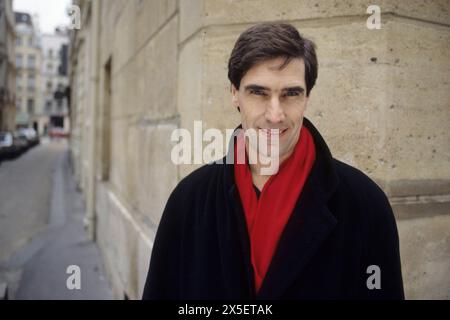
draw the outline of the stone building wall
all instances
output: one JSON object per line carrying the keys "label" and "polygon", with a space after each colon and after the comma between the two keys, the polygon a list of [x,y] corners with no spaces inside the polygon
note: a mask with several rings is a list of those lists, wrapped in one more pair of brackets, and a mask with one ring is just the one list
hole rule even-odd
{"label": "stone building wall", "polygon": [[[239,122],[238,113],[232,108],[227,75],[227,61],[233,45],[240,33],[255,23],[269,21],[286,21],[296,26],[303,35],[315,41],[318,48],[319,76],[305,114],[323,134],[335,157],[359,168],[375,180],[388,195],[397,217],[400,236],[404,279],[407,298],[450,298],[450,283],[446,281],[450,267],[450,133],[448,129],[450,122],[450,4],[447,0],[423,1],[377,1],[381,11],[381,29],[370,30],[366,26],[368,1],[297,1],[159,0],[149,1],[104,0],[100,1],[79,1],[83,15],[82,28],[72,36],[72,81],[85,89],[74,93],[72,156],[78,183],[85,194],[87,207],[86,223],[100,245],[116,298],[139,298],[142,293],[155,231],[168,196],[179,180],[199,165],[174,165],[170,159],[172,130],[184,127],[192,131],[195,119],[203,121],[203,130],[234,128]],[[87,81],[77,81],[81,77]]]}

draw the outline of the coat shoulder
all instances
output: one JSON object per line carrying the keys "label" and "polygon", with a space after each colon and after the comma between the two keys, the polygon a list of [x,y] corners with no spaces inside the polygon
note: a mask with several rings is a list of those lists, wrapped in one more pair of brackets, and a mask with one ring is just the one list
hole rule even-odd
{"label": "coat shoulder", "polygon": [[339,180],[343,187],[354,195],[361,198],[365,198],[367,200],[372,199],[376,199],[380,201],[387,201],[387,197],[386,195],[379,185],[375,182],[362,171],[339,160],[333,158],[333,164],[335,168],[339,178]]}
{"label": "coat shoulder", "polygon": [[202,205],[207,197],[208,191],[211,187],[211,182],[213,184],[219,170],[216,165],[205,165],[195,170],[182,179],[175,187],[168,198],[164,211],[161,218],[161,224],[164,222],[173,226],[173,229],[182,227],[188,217],[198,212],[197,207]]}
{"label": "coat shoulder", "polygon": [[395,224],[395,218],[388,198],[384,191],[373,180],[360,170],[341,161],[333,159],[333,163],[339,177],[341,189],[344,193],[354,201],[358,203],[362,214],[368,218],[371,223],[378,225],[391,225]]}
{"label": "coat shoulder", "polygon": [[212,184],[216,183],[221,170],[221,165],[213,163],[212,164],[208,164],[196,169],[181,180],[177,185],[171,194],[176,197],[180,196],[187,197],[191,197],[195,194],[202,193],[206,192]]}

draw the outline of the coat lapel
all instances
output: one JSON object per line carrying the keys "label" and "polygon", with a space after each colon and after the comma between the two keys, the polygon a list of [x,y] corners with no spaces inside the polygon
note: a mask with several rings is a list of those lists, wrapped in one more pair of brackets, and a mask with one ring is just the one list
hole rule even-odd
{"label": "coat lapel", "polygon": [[320,247],[322,243],[326,240],[336,225],[337,221],[333,214],[328,209],[317,184],[317,175],[312,171],[306,183],[296,207],[293,212],[282,234],[273,258],[261,287],[257,295],[257,299],[276,299],[282,296],[283,292],[293,283]]}
{"label": "coat lapel", "polygon": [[[226,190],[225,203],[222,203],[222,209],[217,211],[219,213],[216,217],[217,221],[217,230],[219,245],[221,263],[224,280],[224,285],[228,294],[224,294],[230,299],[246,299],[255,297],[252,269],[250,261],[250,243],[246,227],[246,223],[238,192],[234,184]],[[225,165],[227,170],[233,171],[232,165]]]}

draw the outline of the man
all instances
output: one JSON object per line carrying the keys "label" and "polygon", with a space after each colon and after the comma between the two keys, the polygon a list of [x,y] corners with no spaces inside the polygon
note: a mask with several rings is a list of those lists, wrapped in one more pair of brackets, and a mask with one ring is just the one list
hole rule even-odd
{"label": "man", "polygon": [[[253,147],[246,139],[245,148],[247,155],[244,163],[224,161],[204,166],[181,181],[169,198],[156,235],[147,279],[143,295],[144,299],[404,299],[396,222],[387,198],[380,188],[362,172],[333,158],[325,142],[315,127],[304,116],[310,94],[316,80],[318,67],[314,43],[301,36],[295,28],[288,24],[273,23],[256,25],[247,30],[239,37],[231,54],[228,75],[231,82],[232,104],[240,111],[242,130],[254,129],[264,133],[268,141],[278,141],[279,170],[271,175],[261,175],[262,162],[250,163],[248,155]],[[231,155],[238,148],[233,144],[243,137],[237,134],[230,144]]]}

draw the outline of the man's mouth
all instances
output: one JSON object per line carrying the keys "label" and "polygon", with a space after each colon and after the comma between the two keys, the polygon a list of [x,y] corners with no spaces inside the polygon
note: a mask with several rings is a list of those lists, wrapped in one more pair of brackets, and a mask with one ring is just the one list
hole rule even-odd
{"label": "man's mouth", "polygon": [[258,128],[258,130],[261,130],[263,134],[264,134],[269,137],[275,136],[279,135],[277,136],[281,137],[287,132],[288,128],[278,129],[268,129]]}

